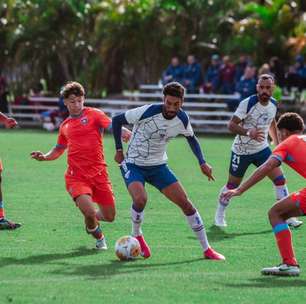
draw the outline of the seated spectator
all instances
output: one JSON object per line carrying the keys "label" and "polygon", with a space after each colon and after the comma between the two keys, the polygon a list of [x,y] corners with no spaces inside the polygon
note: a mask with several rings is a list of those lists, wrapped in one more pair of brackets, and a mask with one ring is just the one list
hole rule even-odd
{"label": "seated spectator", "polygon": [[297,73],[295,65],[291,65],[290,67],[289,65],[288,71],[285,75],[285,88],[290,92],[295,89],[299,90],[300,92],[302,89],[302,80],[301,76]]}
{"label": "seated spectator", "polygon": [[184,77],[183,84],[186,88],[187,89],[187,93],[191,93],[191,94],[195,93],[199,93],[199,89],[202,83],[202,72],[200,64],[196,62],[195,56],[193,55],[188,55],[187,60],[187,64],[184,69]]}
{"label": "seated spectator", "polygon": [[272,72],[271,71],[270,67],[268,63],[265,63],[259,68],[258,72],[258,76],[262,75],[263,74],[267,74],[272,75],[274,76]]}
{"label": "seated spectator", "polygon": [[162,77],[162,81],[163,85],[173,81],[178,81],[176,82],[182,83],[183,81],[184,73],[184,69],[182,65],[180,65],[179,58],[175,56],[176,57],[172,57],[171,62],[171,63],[163,73]]}
{"label": "seated spectator", "polygon": [[255,68],[248,65],[245,69],[244,74],[236,84],[236,90],[240,95],[240,101],[246,98],[251,95],[256,94],[256,86],[257,82],[255,74]]}
{"label": "seated spectator", "polygon": [[273,74],[277,84],[279,85],[277,86],[283,87],[285,82],[285,74],[284,67],[279,58],[275,56],[269,60],[269,64],[272,75]]}
{"label": "seated spectator", "polygon": [[220,69],[220,85],[221,93],[224,94],[233,94],[235,90],[235,67],[233,63],[231,61],[229,56],[224,56],[223,59],[223,63]]}
{"label": "seated spectator", "polygon": [[211,57],[211,64],[209,65],[204,77],[204,92],[207,93],[216,93],[218,89],[220,80],[220,68],[221,64],[219,55],[215,54]]}
{"label": "seated spectator", "polygon": [[304,57],[302,55],[298,55],[296,58],[296,62],[295,67],[296,67],[296,71],[301,78],[301,79],[302,85],[301,83],[302,89],[306,89],[306,66],[304,61]]}
{"label": "seated spectator", "polygon": [[62,97],[60,97],[58,104],[58,109],[54,110],[46,111],[42,112],[41,115],[43,123],[43,128],[49,131],[53,131],[59,128],[60,124],[67,118],[69,114],[67,109],[64,103],[64,101]]}
{"label": "seated spectator", "polygon": [[235,65],[235,82],[238,83],[236,82],[240,81],[241,77],[244,75],[245,69],[248,65],[251,65],[251,63],[248,57],[249,56],[242,54],[244,55],[240,55],[239,60]]}

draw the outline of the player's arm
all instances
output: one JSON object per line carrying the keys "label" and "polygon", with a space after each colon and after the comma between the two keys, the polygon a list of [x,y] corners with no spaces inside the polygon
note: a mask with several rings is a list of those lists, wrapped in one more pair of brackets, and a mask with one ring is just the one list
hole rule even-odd
{"label": "player's arm", "polygon": [[194,136],[186,136],[186,138],[192,151],[198,160],[202,173],[208,177],[208,180],[215,180],[212,174],[212,167],[208,164],[206,163],[200,144],[197,138],[193,135]]}
{"label": "player's arm", "polygon": [[16,126],[17,124],[16,120],[13,118],[11,118],[7,116],[1,112],[0,113],[0,122],[4,124],[6,128],[12,128]]}
{"label": "player's arm", "polygon": [[233,190],[230,190],[226,192],[221,197],[227,200],[234,196],[239,196],[260,181],[265,177],[275,168],[279,166],[280,166],[281,162],[279,159],[274,156],[271,156],[265,163],[255,170],[253,174],[244,182],[237,188]]}
{"label": "player's arm", "polygon": [[116,162],[120,164],[124,159],[123,147],[122,142],[122,129],[123,125],[129,124],[125,116],[125,114],[120,114],[115,116],[114,116],[112,120],[112,124],[113,134],[115,142],[116,153],[114,158]]}
{"label": "player's arm", "polygon": [[271,124],[269,130],[269,134],[275,146],[276,146],[280,143],[279,142],[277,131],[277,124],[275,119],[274,119]]}
{"label": "player's arm", "polygon": [[45,155],[43,152],[39,151],[35,151],[31,152],[31,158],[35,159],[39,161],[50,161],[55,160],[61,156],[64,152],[65,151],[65,147],[64,147],[57,145],[48,152]]}
{"label": "player's arm", "polygon": [[255,128],[246,129],[241,126],[240,124],[242,120],[237,116],[233,115],[233,116],[231,119],[228,124],[228,128],[230,132],[238,135],[247,136],[257,141],[263,141],[265,137],[264,138],[264,133],[262,130]]}

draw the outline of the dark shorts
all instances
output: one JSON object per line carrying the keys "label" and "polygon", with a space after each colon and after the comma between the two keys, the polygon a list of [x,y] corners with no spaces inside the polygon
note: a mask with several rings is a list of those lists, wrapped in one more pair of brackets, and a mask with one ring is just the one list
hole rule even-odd
{"label": "dark shorts", "polygon": [[233,152],[232,151],[231,157],[230,166],[229,170],[230,174],[236,177],[243,177],[246,171],[251,164],[253,164],[257,167],[261,166],[270,156],[272,154],[271,149],[268,147],[263,150],[259,152],[253,154],[247,155],[240,155]]}
{"label": "dark shorts", "polygon": [[172,171],[168,167],[166,164],[154,166],[138,166],[134,164],[123,162],[120,166],[121,173],[124,179],[125,183],[127,187],[133,182],[141,182],[144,186],[146,182],[152,185],[161,191],[168,186],[178,181],[177,179]]}

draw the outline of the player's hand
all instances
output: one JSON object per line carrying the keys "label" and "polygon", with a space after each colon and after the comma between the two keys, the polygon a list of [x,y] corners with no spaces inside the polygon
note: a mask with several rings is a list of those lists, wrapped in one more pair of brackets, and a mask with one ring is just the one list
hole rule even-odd
{"label": "player's hand", "polygon": [[249,136],[250,138],[255,140],[259,142],[260,142],[264,141],[265,137],[265,134],[263,130],[262,129],[252,128],[253,129],[249,129],[249,134],[250,132]]}
{"label": "player's hand", "polygon": [[34,160],[42,161],[46,160],[46,158],[44,154],[40,151],[35,151],[31,152],[31,158],[36,159]]}
{"label": "player's hand", "polygon": [[237,188],[235,189],[229,190],[223,193],[222,192],[221,199],[222,200],[228,201],[234,196],[240,196],[241,194],[241,190],[240,192],[239,188]]}
{"label": "player's hand", "polygon": [[120,150],[116,151],[116,153],[114,159],[118,164],[121,164],[123,162],[124,158],[124,154],[122,150]]}
{"label": "player's hand", "polygon": [[208,181],[212,180],[214,181],[215,179],[212,174],[212,168],[209,164],[205,163],[201,165],[201,169],[202,173],[208,177]]}
{"label": "player's hand", "polygon": [[13,118],[8,118],[4,123],[6,128],[15,128],[13,127],[17,126],[17,121]]}
{"label": "player's hand", "polygon": [[121,137],[123,141],[124,142],[126,143],[130,140],[132,133],[129,129],[125,128],[122,128],[122,132]]}

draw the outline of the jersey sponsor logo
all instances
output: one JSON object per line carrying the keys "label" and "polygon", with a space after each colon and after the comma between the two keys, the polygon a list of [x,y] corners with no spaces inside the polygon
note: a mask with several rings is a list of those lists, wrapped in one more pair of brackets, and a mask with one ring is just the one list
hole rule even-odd
{"label": "jersey sponsor logo", "polygon": [[88,119],[89,118],[85,117],[80,120],[80,121],[82,125],[84,125],[88,124]]}

